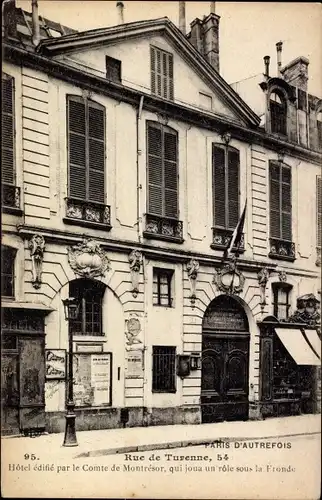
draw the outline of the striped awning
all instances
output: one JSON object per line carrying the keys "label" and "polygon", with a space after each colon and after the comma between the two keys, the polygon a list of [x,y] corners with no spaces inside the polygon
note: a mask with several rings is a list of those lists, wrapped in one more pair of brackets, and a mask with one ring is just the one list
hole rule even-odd
{"label": "striped awning", "polygon": [[275,328],[275,331],[281,341],[284,345],[287,350],[294,360],[298,365],[303,365],[320,366],[321,362],[317,355],[312,348],[309,343],[300,329],[280,328]]}

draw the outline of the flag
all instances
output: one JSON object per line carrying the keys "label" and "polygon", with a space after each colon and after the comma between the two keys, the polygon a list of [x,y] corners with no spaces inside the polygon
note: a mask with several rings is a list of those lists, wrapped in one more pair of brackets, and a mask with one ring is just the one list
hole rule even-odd
{"label": "flag", "polygon": [[226,249],[225,250],[223,258],[225,259],[229,257],[232,252],[233,247],[237,247],[237,249],[238,249],[241,243],[244,225],[247,203],[247,199],[246,199],[244,208],[239,220],[233,232],[228,245]]}

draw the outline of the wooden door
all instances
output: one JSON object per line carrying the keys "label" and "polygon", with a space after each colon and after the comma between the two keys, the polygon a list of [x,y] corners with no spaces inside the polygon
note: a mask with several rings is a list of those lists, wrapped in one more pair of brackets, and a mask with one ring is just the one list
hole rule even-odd
{"label": "wooden door", "polygon": [[211,422],[227,420],[245,420],[248,416],[248,381],[249,359],[249,336],[240,334],[227,336],[228,335],[205,334],[203,340],[202,363],[202,385],[201,390],[202,422]]}

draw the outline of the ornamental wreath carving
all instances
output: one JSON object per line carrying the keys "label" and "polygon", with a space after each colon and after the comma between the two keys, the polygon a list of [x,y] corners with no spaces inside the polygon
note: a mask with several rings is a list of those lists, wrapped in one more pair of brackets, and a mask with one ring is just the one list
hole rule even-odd
{"label": "ornamental wreath carving", "polygon": [[235,262],[230,262],[221,269],[215,273],[214,279],[213,281],[219,291],[221,291],[227,294],[238,294],[242,292],[244,286],[245,280],[244,276],[237,268]]}
{"label": "ornamental wreath carving", "polygon": [[35,289],[39,289],[41,285],[41,277],[42,271],[43,257],[45,249],[45,240],[42,234],[37,233],[32,236],[29,242],[28,246],[29,246],[32,264],[32,283]]}
{"label": "ornamental wreath carving", "polygon": [[131,315],[126,321],[126,328],[125,335],[127,340],[126,345],[126,351],[132,350],[143,349],[143,343],[140,337],[141,331],[141,323],[139,319],[135,315]]}
{"label": "ornamental wreath carving", "polygon": [[100,276],[104,276],[106,272],[110,269],[110,262],[106,253],[100,246],[100,244],[90,239],[83,239],[82,242],[68,249],[68,257],[69,263],[75,274],[85,278],[92,278]]}

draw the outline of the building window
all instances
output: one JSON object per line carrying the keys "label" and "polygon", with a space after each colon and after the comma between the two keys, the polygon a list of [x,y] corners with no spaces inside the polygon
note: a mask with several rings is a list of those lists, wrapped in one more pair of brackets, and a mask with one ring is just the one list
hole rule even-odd
{"label": "building window", "polygon": [[173,86],[173,56],[172,54],[155,47],[151,46],[150,49],[151,73],[151,90],[152,94],[156,95],[165,99],[173,100],[174,91]]}
{"label": "building window", "polygon": [[111,81],[121,83],[121,61],[108,56],[106,56],[106,78]]}
{"label": "building window", "polygon": [[1,293],[2,297],[14,298],[15,292],[14,287],[15,275],[14,270],[15,266],[15,262],[16,250],[10,247],[2,246],[1,254]]}
{"label": "building window", "polygon": [[239,217],[239,151],[231,147],[220,146],[213,144],[213,206],[214,226],[232,230],[236,227]]}
{"label": "building window", "polygon": [[15,142],[14,113],[14,78],[8,75],[4,74],[2,76],[2,130],[1,139],[2,157],[1,161],[2,179],[3,183],[14,185],[15,183],[15,162],[14,158]]}
{"label": "building window", "polygon": [[153,268],[153,304],[159,306],[172,307],[173,303],[173,296],[172,289],[173,277],[174,271],[165,269],[157,268]]}
{"label": "building window", "polygon": [[283,320],[287,320],[289,318],[290,300],[290,296],[292,288],[292,285],[285,283],[273,283],[272,287],[273,289],[273,304],[274,310],[273,314],[279,321]]}
{"label": "building window", "polygon": [[104,177],[105,163],[105,108],[91,100],[76,96],[68,96],[67,101],[68,127],[68,154],[69,176],[69,197],[85,201],[103,204],[105,199],[105,181]]}
{"label": "building window", "polygon": [[102,304],[105,287],[102,283],[94,280],[79,279],[71,282],[69,286],[69,296],[78,298],[80,305],[78,318],[77,320],[69,321],[69,327],[73,334],[74,335],[81,335],[100,336],[104,335],[102,328]]}
{"label": "building window", "polygon": [[161,392],[172,393],[176,392],[176,348],[168,346],[153,346],[153,356],[152,379],[152,392]]}
{"label": "building window", "polygon": [[322,111],[319,111],[317,114],[317,134],[318,146],[321,150],[322,148]]}
{"label": "building window", "polygon": [[273,91],[270,95],[269,108],[270,106],[270,116],[271,132],[286,135],[287,131],[287,104],[285,99],[282,93],[278,91]]}
{"label": "building window", "polygon": [[155,122],[148,122],[147,130],[148,176],[148,213],[151,214],[171,218],[178,218],[178,140],[176,131],[168,127]]}
{"label": "building window", "polygon": [[285,165],[280,162],[271,161],[269,165],[270,206],[270,256],[294,260],[295,256],[294,244],[292,242],[292,203],[291,199],[292,193],[291,186],[292,182],[291,171],[290,167]]}
{"label": "building window", "polygon": [[200,106],[203,108],[211,110],[212,108],[212,97],[209,95],[199,92],[199,98]]}

